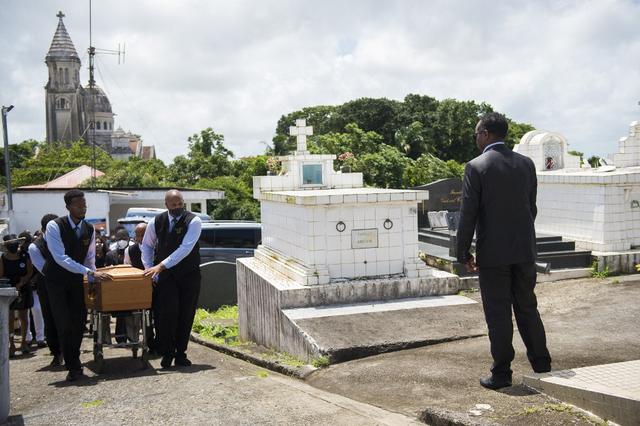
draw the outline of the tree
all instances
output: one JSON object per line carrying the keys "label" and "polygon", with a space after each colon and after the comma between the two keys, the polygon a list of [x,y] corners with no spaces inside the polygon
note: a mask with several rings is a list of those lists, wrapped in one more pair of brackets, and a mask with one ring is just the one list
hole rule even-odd
{"label": "tree", "polygon": [[[168,167],[160,160],[143,160],[136,157],[132,157],[127,160],[114,160],[110,168],[106,171],[105,175],[96,179],[96,186],[103,188],[133,188],[156,187],[163,187],[174,186],[171,182],[166,180]],[[91,182],[86,182],[82,185],[88,186]]]}
{"label": "tree", "polygon": [[383,188],[402,188],[406,186],[404,180],[404,171],[411,165],[412,161],[394,147],[382,144],[377,152],[364,154],[355,164],[355,171],[359,171],[363,173],[363,179],[365,184],[372,186]]}
{"label": "tree", "polygon": [[197,183],[196,187],[202,189],[212,189],[224,191],[225,196],[222,200],[208,200],[207,210],[215,219],[224,220],[260,220],[260,207],[258,201],[253,199],[251,188],[244,182],[232,176],[219,176],[213,179],[202,179]]}
{"label": "tree", "polygon": [[[38,151],[36,155],[24,161],[21,168],[12,170],[12,179],[16,187],[21,186],[39,184],[45,183],[62,175],[82,165],[92,166],[93,151],[91,146],[82,141],[76,141],[69,145],[64,143],[58,142],[44,143],[38,145]],[[114,160],[104,151],[100,148],[96,148],[96,168],[101,171],[105,171],[109,169]]]}
{"label": "tree", "polygon": [[345,131],[340,133],[336,132],[320,135],[312,138],[308,145],[308,149],[313,153],[318,153],[339,155],[346,152],[356,152],[360,155],[377,152],[380,145],[384,143],[382,136],[372,131],[363,131],[356,123],[351,123],[345,126]]}
{"label": "tree", "polygon": [[575,150],[572,150],[568,151],[569,156],[570,155],[577,156],[580,158],[580,166],[582,167],[583,163],[584,165],[584,161],[583,159],[584,153]]}
{"label": "tree", "polygon": [[211,127],[203,130],[198,134],[195,134],[188,138],[189,146],[189,151],[187,156],[178,156],[174,158],[174,162],[168,167],[168,180],[176,183],[182,186],[190,186],[195,184],[201,179],[212,179],[218,176],[226,176],[231,174],[231,168],[230,159],[234,154],[224,146],[224,135],[215,133]]}
{"label": "tree", "polygon": [[454,160],[443,161],[430,154],[423,154],[414,162],[409,165],[405,171],[404,181],[408,187],[414,187],[430,183],[440,179],[456,177],[462,179],[464,172],[464,166]]}
{"label": "tree", "polygon": [[263,176],[267,174],[268,167],[267,166],[267,161],[268,157],[264,155],[249,157],[244,157],[231,162],[232,175],[237,177],[251,189],[253,186],[253,176]]}

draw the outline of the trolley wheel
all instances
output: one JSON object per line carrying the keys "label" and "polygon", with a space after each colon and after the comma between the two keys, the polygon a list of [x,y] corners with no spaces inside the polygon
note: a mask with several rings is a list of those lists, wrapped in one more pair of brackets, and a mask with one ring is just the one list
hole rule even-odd
{"label": "trolley wheel", "polygon": [[135,359],[139,358],[138,357],[138,347],[133,347],[132,350],[132,357]]}
{"label": "trolley wheel", "polygon": [[95,370],[98,374],[102,373],[104,369],[104,357],[102,352],[95,352],[94,354]]}

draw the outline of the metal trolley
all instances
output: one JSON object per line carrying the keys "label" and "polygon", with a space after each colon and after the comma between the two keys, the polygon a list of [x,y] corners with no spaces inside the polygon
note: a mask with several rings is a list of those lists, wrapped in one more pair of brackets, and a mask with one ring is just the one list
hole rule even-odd
{"label": "metal trolley", "polygon": [[[103,350],[104,347],[130,349],[134,359],[140,359],[143,369],[150,367],[149,360],[149,349],[147,339],[147,330],[152,324],[150,309],[137,309],[139,310],[119,311],[113,311],[109,312],[94,310],[90,311],[93,334],[93,356],[95,364],[95,370],[98,374],[104,371],[105,362]],[[108,343],[104,342],[103,328],[106,321],[109,321],[108,328],[110,325],[110,317],[126,317],[133,316],[137,321],[141,329],[142,339],[140,340],[138,333],[138,341],[119,343]],[[113,335],[112,338],[125,337],[117,335]],[[137,356],[141,350],[141,357]],[[129,336],[126,332],[124,336]]]}

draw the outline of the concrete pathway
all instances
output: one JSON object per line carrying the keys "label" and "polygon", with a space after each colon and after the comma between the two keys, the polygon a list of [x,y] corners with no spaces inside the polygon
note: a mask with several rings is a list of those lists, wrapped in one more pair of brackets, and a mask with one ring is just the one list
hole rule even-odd
{"label": "concrete pathway", "polygon": [[[412,416],[423,416],[426,420],[456,419],[464,424],[480,421],[512,425],[532,425],[595,424],[588,415],[544,395],[532,391],[523,384],[523,376],[532,374],[524,346],[514,325],[514,343],[516,357],[512,365],[514,372],[514,386],[497,392],[484,389],[478,383],[479,378],[488,375],[491,362],[488,338],[484,336],[384,354],[337,364],[316,372],[307,378],[307,382],[322,389]],[[640,275],[604,279],[584,279],[538,284],[537,291],[540,311],[545,325],[554,371],[635,360],[640,353]],[[461,316],[471,329],[478,327],[486,331],[481,303],[459,306]],[[449,330],[454,314],[449,307],[441,307],[449,312],[448,316],[423,318],[425,323],[437,330]],[[412,317],[405,327],[410,328],[420,320]],[[468,296],[480,302],[479,292]]]}
{"label": "concrete pathway", "polygon": [[47,366],[51,359],[46,350],[40,350],[33,355],[11,360],[11,425],[161,424],[254,425],[264,424],[303,425],[329,424],[340,425],[397,425],[416,424],[415,419],[312,387],[297,380],[268,371],[193,343],[190,344],[188,353],[194,365],[189,368],[159,371],[159,359],[152,360],[153,369],[139,370],[140,363],[130,357],[130,352],[123,349],[107,349],[105,374],[97,376],[92,370],[91,341],[85,338],[83,358],[87,378],[71,384],[64,382],[65,370],[51,370]]}
{"label": "concrete pathway", "polygon": [[609,419],[623,425],[640,423],[640,360],[557,371],[545,374],[525,376],[524,383],[552,397],[575,404],[596,414],[603,418]]}

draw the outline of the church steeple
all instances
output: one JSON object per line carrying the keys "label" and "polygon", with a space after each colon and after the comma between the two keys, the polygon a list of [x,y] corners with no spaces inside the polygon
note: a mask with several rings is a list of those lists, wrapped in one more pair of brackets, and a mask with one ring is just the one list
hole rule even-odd
{"label": "church steeple", "polygon": [[59,19],[58,24],[45,60],[48,70],[49,79],[45,87],[46,97],[47,141],[74,141],[79,139],[85,127],[84,108],[79,74],[81,65],[81,61],[63,22],[64,13],[60,12],[56,15]]}
{"label": "church steeple", "polygon": [[64,13],[61,11],[56,15],[59,19],[59,22],[46,58],[75,58],[79,59],[77,52],[63,22]]}

